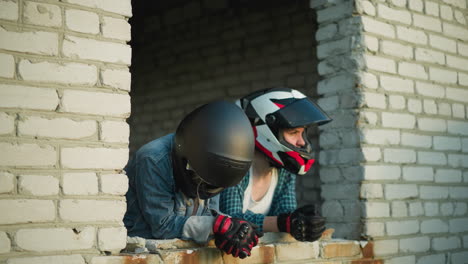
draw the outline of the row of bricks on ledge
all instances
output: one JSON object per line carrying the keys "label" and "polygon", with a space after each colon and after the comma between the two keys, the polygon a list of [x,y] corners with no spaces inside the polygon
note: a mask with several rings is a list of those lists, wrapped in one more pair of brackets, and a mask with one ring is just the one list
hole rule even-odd
{"label": "row of bricks on ledge", "polygon": [[380,264],[384,261],[373,258],[373,246],[372,242],[335,239],[331,239],[334,229],[327,229],[318,242],[298,242],[293,237],[286,233],[266,233],[261,239],[259,245],[253,248],[251,256],[245,259],[235,258],[222,252],[215,247],[213,239],[208,243],[207,247],[203,247],[193,242],[176,239],[166,240],[147,240],[138,237],[128,238],[126,249],[123,250],[120,256],[101,257],[102,262],[98,261],[99,256],[94,264],[102,264],[109,263],[103,259],[105,258],[115,264],[144,263],[152,264],[155,263],[233,263],[279,263],[293,261],[306,260],[311,263],[316,263],[339,264],[343,263],[358,264]]}

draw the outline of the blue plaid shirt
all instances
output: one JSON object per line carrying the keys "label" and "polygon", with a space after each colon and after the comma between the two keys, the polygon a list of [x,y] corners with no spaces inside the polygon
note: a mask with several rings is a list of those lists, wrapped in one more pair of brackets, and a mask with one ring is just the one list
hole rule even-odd
{"label": "blue plaid shirt", "polygon": [[[263,223],[265,215],[261,214],[256,214],[248,210],[243,214],[243,207],[244,193],[248,185],[250,176],[249,172],[238,185],[226,189],[221,193],[220,202],[220,211],[231,216],[245,219],[259,226],[260,230],[263,231]],[[271,206],[267,216],[277,216],[282,213],[288,213],[293,211],[297,208],[297,204],[295,192],[295,187],[296,175],[287,171],[284,169],[278,169],[279,175],[277,185],[275,189]]]}

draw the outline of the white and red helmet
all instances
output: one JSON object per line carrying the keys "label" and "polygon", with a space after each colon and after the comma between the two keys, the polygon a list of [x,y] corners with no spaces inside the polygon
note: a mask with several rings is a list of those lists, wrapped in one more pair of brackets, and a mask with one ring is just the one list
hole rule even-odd
{"label": "white and red helmet", "polygon": [[[256,149],[264,153],[270,160],[273,165],[277,167],[283,167],[289,171],[296,174],[303,175],[307,173],[314,162],[312,150],[309,140],[307,138],[307,127],[313,124],[318,125],[322,125],[331,121],[327,114],[316,104],[303,94],[296,90],[288,88],[273,88],[255,92],[242,98],[236,102],[244,111],[250,120],[254,131]],[[294,128],[296,127],[306,127],[302,136],[306,144],[302,147],[297,147],[287,142],[279,132],[281,128]]]}

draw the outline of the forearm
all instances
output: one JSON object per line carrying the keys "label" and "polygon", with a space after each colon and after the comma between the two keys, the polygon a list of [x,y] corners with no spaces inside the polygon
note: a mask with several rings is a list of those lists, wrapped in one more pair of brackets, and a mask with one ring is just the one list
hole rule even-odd
{"label": "forearm", "polygon": [[263,223],[263,231],[266,232],[279,232],[277,224],[277,216],[265,216]]}

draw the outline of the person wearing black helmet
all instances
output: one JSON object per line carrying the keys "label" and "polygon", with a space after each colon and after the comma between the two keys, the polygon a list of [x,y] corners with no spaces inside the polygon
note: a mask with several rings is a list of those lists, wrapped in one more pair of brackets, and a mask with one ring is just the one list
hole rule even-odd
{"label": "person wearing black helmet", "polygon": [[218,213],[219,209],[219,194],[223,189],[236,185],[246,174],[253,160],[254,148],[254,140],[249,121],[244,112],[235,104],[223,101],[217,101],[202,106],[189,113],[180,123],[175,134],[170,134],[152,141],[141,147],[125,168],[129,181],[129,188],[127,194],[127,210],[123,220],[129,236],[162,239],[178,238],[205,243],[214,236],[216,246],[225,252],[234,256],[243,258],[249,256],[252,248],[263,234],[250,222]]}
{"label": "person wearing black helmet", "polygon": [[314,161],[312,148],[307,136],[307,129],[313,125],[317,126],[325,124],[331,121],[325,112],[311,100],[299,91],[287,88],[275,88],[255,92],[240,99],[236,102],[244,111],[249,118],[254,133],[256,150],[253,164],[247,176],[237,185],[226,189],[221,193],[220,207],[221,211],[230,215],[246,219],[259,226],[259,229],[265,232],[288,232],[296,239],[300,241],[313,241],[318,240],[325,229],[325,220],[320,215],[318,205],[306,205],[298,209],[295,192],[296,175],[305,175],[310,169]]}

